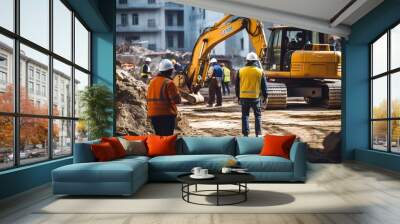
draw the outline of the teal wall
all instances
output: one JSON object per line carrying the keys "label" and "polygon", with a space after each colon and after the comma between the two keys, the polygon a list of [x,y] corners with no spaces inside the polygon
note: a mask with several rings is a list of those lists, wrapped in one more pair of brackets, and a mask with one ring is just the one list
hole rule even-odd
{"label": "teal wall", "polygon": [[[89,27],[92,32],[92,36],[91,40],[92,46],[92,50],[91,54],[92,60],[91,71],[92,69],[92,79],[93,83],[101,83],[106,85],[114,92],[115,74],[115,55],[114,51],[115,33],[115,0],[66,0]],[[0,172],[0,199],[16,194],[47,183],[51,181],[51,171],[56,168],[62,166],[72,163],[72,157],[62,159],[54,160]],[[115,131],[114,127],[110,127],[110,132]]]}
{"label": "teal wall", "polygon": [[[343,140],[342,155],[344,160],[351,160],[355,159],[360,161],[390,169],[397,169],[400,165],[400,160],[397,160],[397,164],[393,164],[393,159],[388,160],[386,156],[381,156],[379,152],[369,150],[369,107],[370,103],[369,94],[369,43],[371,42],[395,23],[400,22],[400,0],[386,0],[376,8],[361,19],[351,27],[351,34],[345,45],[344,54],[344,70],[345,72],[343,82],[344,92],[344,105],[342,113],[343,119],[342,125],[343,133]],[[382,160],[378,164],[375,160]],[[364,150],[359,153],[358,150]],[[399,157],[393,156],[395,159]]]}

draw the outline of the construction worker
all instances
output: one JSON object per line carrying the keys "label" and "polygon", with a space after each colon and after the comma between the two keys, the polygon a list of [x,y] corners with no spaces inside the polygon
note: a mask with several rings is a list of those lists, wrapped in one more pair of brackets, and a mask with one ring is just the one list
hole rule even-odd
{"label": "construction worker", "polygon": [[222,86],[223,94],[225,97],[226,93],[229,95],[230,95],[230,87],[231,78],[230,69],[227,67],[226,67],[224,63],[221,63],[221,65],[223,72],[223,79]]}
{"label": "construction worker", "polygon": [[173,63],[174,69],[176,74],[181,73],[183,71],[182,66],[181,64],[174,59],[172,59],[171,62]]}
{"label": "construction worker", "polygon": [[250,109],[252,109],[254,113],[255,119],[255,128],[256,136],[261,135],[261,105],[260,96],[263,95],[263,103],[265,103],[267,96],[267,89],[266,80],[263,74],[263,70],[259,66],[258,56],[253,52],[249,52],[246,57],[246,65],[238,71],[238,76],[235,83],[236,91],[236,95],[241,105],[242,113],[242,132],[244,136],[249,136],[249,117]]}
{"label": "construction worker", "polygon": [[143,82],[147,84],[149,79],[151,75],[150,68],[151,58],[147,57],[146,59],[145,57],[145,61],[142,67],[141,72],[141,78]]}
{"label": "construction worker", "polygon": [[213,107],[216,99],[216,105],[214,106],[222,106],[222,91],[221,91],[223,75],[223,71],[216,58],[211,58],[208,72],[209,80],[210,80],[209,87],[209,94],[208,107]]}
{"label": "construction worker", "polygon": [[173,74],[174,69],[173,65],[171,61],[167,59],[163,59],[159,65],[159,74],[153,78],[150,82],[148,89],[147,96],[147,104],[148,116],[151,120],[151,122],[156,134],[160,136],[166,136],[173,135],[176,123],[177,109],[176,104],[181,103],[181,99],[177,89],[171,78]]}

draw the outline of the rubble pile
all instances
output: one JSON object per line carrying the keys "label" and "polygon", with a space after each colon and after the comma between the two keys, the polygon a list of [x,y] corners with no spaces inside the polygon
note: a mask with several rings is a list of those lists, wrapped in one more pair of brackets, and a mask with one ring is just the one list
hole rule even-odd
{"label": "rubble pile", "polygon": [[134,78],[127,74],[123,71],[117,69],[117,78],[116,83],[117,87],[116,96],[116,117],[117,135],[141,135],[148,134],[153,132],[151,125],[147,119],[146,101],[146,97],[147,87],[143,82]]}
{"label": "rubble pile", "polygon": [[157,67],[160,61],[165,58],[174,59],[180,63],[185,64],[189,63],[191,56],[191,52],[172,51],[168,50],[164,51],[153,51],[143,47],[135,45],[122,44],[118,46],[116,51],[117,53],[116,57],[117,61],[117,65],[121,67],[124,70],[130,73],[130,75],[138,79],[140,78],[140,71],[141,67],[144,62],[145,58],[148,57],[152,59],[152,63],[150,65],[150,69],[153,73],[157,71]]}
{"label": "rubble pile", "polygon": [[[150,122],[147,117],[146,100],[147,85],[129,74],[130,73],[119,68],[117,68],[116,93],[116,117],[117,135],[144,135],[154,133]],[[191,129],[189,125],[189,121],[179,112],[177,119],[176,133],[184,135],[191,133]]]}

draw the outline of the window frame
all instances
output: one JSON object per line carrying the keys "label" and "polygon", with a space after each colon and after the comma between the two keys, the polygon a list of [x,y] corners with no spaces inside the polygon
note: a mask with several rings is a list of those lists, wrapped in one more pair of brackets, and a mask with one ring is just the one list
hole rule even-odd
{"label": "window frame", "polygon": [[[392,76],[400,72],[400,67],[395,68],[391,69],[391,33],[392,29],[400,25],[400,21],[397,21],[386,29],[374,39],[368,43],[369,51],[369,72],[368,70],[369,78],[369,149],[373,151],[377,151],[382,152],[399,155],[400,152],[396,152],[392,151],[392,121],[400,121],[400,117],[392,117],[392,101],[391,94],[392,88],[391,84]],[[387,95],[387,103],[386,108],[387,112],[385,118],[373,118],[373,81],[382,77],[386,77]],[[373,44],[385,35],[387,35],[387,53],[386,51],[387,58],[386,71],[378,74],[373,75]],[[386,150],[385,151],[374,148],[373,123],[379,121],[386,122],[387,128]]]}
{"label": "window frame", "polygon": [[[91,56],[92,42],[91,44],[92,31],[81,17],[73,9],[66,0],[58,0],[63,4],[71,11],[71,16],[70,20],[72,28],[71,33],[71,58],[68,59],[54,52],[53,40],[53,23],[54,19],[53,8],[53,0],[49,0],[49,45],[48,49],[39,45],[20,35],[20,0],[13,0],[14,19],[14,30],[12,31],[0,26],[0,35],[11,38],[13,42],[12,67],[11,69],[14,81],[14,87],[13,112],[4,112],[0,111],[0,116],[5,117],[12,117],[13,121],[13,166],[0,168],[0,172],[40,163],[56,159],[56,160],[68,157],[73,156],[75,137],[75,130],[76,122],[80,118],[75,116],[75,108],[72,107],[72,111],[70,116],[58,116],[53,114],[53,59],[72,67],[71,68],[71,83],[75,83],[75,69],[76,69],[88,75],[89,79],[88,85],[91,86],[93,79],[91,69],[92,63]],[[47,119],[48,125],[48,132],[47,139],[48,143],[53,143],[53,121],[60,120],[64,120],[71,121],[72,126],[71,139],[71,154],[54,157],[54,144],[48,144],[46,149],[48,153],[47,157],[37,162],[27,163],[22,164],[20,157],[20,118],[42,118]],[[45,115],[21,113],[20,108],[20,92],[21,88],[20,73],[20,66],[21,62],[20,51],[20,47],[22,44],[48,56],[48,82],[46,88],[48,99],[49,112]],[[88,32],[88,55],[89,59],[88,70],[75,63],[75,18],[81,23]],[[72,99],[72,106],[75,103],[75,85],[71,85]],[[27,81],[30,80],[30,73],[26,73]],[[34,80],[36,80],[36,70],[33,70]]]}

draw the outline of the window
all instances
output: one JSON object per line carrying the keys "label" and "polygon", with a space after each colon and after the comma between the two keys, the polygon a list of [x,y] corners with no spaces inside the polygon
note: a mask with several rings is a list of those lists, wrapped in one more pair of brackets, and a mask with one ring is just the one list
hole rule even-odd
{"label": "window", "polygon": [[156,44],[148,44],[148,49],[152,50],[156,50],[157,46]]}
{"label": "window", "polygon": [[240,38],[240,49],[243,50],[244,50],[244,38]]}
{"label": "window", "polygon": [[128,24],[128,19],[127,14],[121,14],[121,25],[123,26],[127,26]]}
{"label": "window", "polygon": [[148,19],[148,27],[152,28],[156,27],[156,23],[155,19]]}
{"label": "window", "polygon": [[[87,139],[86,134],[85,124],[79,124],[79,108],[73,109],[79,99],[78,94],[84,86],[90,85],[90,33],[86,26],[63,0],[0,0],[0,63],[0,170],[9,169],[65,156],[70,156],[73,151],[73,147],[77,134],[83,139]],[[14,13],[14,2],[19,3],[18,12]],[[14,71],[17,65],[18,74]],[[15,88],[16,80],[19,86]],[[13,21],[19,21],[16,25]]]}
{"label": "window", "polygon": [[127,0],[119,0],[119,4],[127,4]]}
{"label": "window", "polygon": [[49,0],[34,0],[36,1],[28,0],[20,0],[20,32],[22,36],[39,45],[47,49],[49,48],[49,13],[44,13],[49,11]]}
{"label": "window", "polygon": [[34,92],[34,83],[31,81],[29,81],[28,84],[28,92],[29,94],[33,94]]}
{"label": "window", "polygon": [[[53,58],[53,92],[54,90],[53,99],[53,115],[57,116],[66,117],[72,117],[72,107],[71,109],[72,101],[72,90],[69,88],[72,84],[72,70],[71,66],[65,64]],[[66,106],[66,110],[62,114],[61,109],[62,106]],[[64,97],[67,96],[68,100],[66,105],[64,99]],[[60,95],[61,102],[58,101]]]}
{"label": "window", "polygon": [[1,0],[0,3],[0,26],[11,31],[15,30],[14,29],[14,20],[13,22],[14,15],[14,0]]}
{"label": "window", "polygon": [[174,36],[171,34],[167,34],[167,47],[170,48],[174,48]]}
{"label": "window", "polygon": [[178,11],[177,14],[177,26],[184,26],[184,12],[182,11]]}
{"label": "window", "polygon": [[133,13],[132,16],[132,25],[138,25],[139,23],[139,17],[137,13]]}
{"label": "window", "polygon": [[166,17],[167,26],[173,26],[173,14],[172,13],[168,13],[167,12]]}
{"label": "window", "polygon": [[148,0],[148,4],[155,4],[156,2],[156,0]]}
{"label": "window", "polygon": [[90,45],[89,38],[89,32],[79,20],[79,19],[75,18],[75,63],[83,68],[87,70],[89,70],[89,63],[90,59],[89,50],[89,43]]}
{"label": "window", "polygon": [[179,32],[178,35],[178,48],[184,48],[184,33],[183,32]]}
{"label": "window", "polygon": [[72,17],[72,12],[59,0],[53,0],[53,51],[66,59],[71,60],[71,56],[72,50],[71,52],[72,40],[72,25],[71,21]]}
{"label": "window", "polygon": [[370,79],[371,91],[371,149],[395,153],[400,153],[400,93],[398,89],[400,82],[400,63],[399,59],[400,25],[398,25],[391,29],[390,29],[376,40],[370,45],[371,59],[371,77]]}

